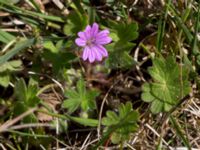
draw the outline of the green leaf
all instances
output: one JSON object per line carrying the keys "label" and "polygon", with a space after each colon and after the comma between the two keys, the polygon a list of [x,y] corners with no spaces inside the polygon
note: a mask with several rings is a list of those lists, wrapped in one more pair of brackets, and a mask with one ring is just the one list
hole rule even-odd
{"label": "green leaf", "polygon": [[12,60],[14,61],[5,62],[4,64],[0,65],[0,72],[9,71],[18,71],[22,70],[22,64],[21,60]]}
{"label": "green leaf", "polygon": [[30,85],[26,86],[26,84],[24,80],[25,79],[18,79],[20,80],[16,83],[15,88],[15,94],[17,98],[17,100],[22,101],[23,101],[26,106],[28,107],[32,107],[36,106],[39,102],[41,100],[37,97],[37,93],[38,89],[37,85],[28,84]]}
{"label": "green leaf", "polygon": [[77,92],[82,96],[84,96],[86,92],[85,83],[83,79],[80,79],[77,83]]}
{"label": "green leaf", "polygon": [[135,63],[135,62],[132,56],[129,55],[129,53],[134,46],[136,44],[128,42],[126,43],[116,42],[118,43],[111,44],[107,46],[107,48],[110,53],[108,59],[106,61],[106,66],[109,68],[115,69],[120,68],[128,68],[132,67]]}
{"label": "green leaf", "polygon": [[136,22],[132,22],[128,24],[124,23],[117,23],[113,22],[114,27],[113,25],[113,27],[116,31],[119,38],[122,43],[124,42],[128,42],[134,40],[138,37],[138,31],[137,33],[138,27],[138,26]]}
{"label": "green leaf", "polygon": [[86,13],[85,12],[81,4],[81,1],[79,0],[75,0],[77,1],[73,1],[74,4],[77,10],[82,14]]}
{"label": "green leaf", "polygon": [[153,95],[149,94],[151,87],[150,89],[150,84],[148,83],[144,83],[142,89],[143,87],[143,92],[141,96],[141,97],[143,100],[143,101],[147,102],[151,102],[155,100],[155,97]]}
{"label": "green leaf", "polygon": [[49,50],[53,53],[57,53],[58,51],[58,50],[55,46],[52,41],[45,41],[43,45],[44,47],[45,48]]}
{"label": "green leaf", "polygon": [[99,92],[98,92],[94,90],[86,90],[86,87],[84,82],[83,79],[80,79],[77,83],[76,88],[77,86],[77,90],[68,89],[65,93],[65,95],[69,98],[65,100],[64,101],[62,105],[63,108],[67,108],[68,109],[68,113],[72,113],[78,109],[80,107],[85,112],[92,110],[96,108],[95,98],[99,95]]}
{"label": "green leaf", "polygon": [[85,107],[86,105],[85,109],[86,108],[85,110],[87,110],[87,106],[89,108],[96,109],[96,104],[94,100],[99,94],[100,93],[96,90],[89,90],[91,91],[87,91],[86,94],[87,99],[86,103]]}
{"label": "green leaf", "polygon": [[75,57],[75,55],[69,52],[64,52],[60,51],[58,52],[44,51],[42,55],[46,61],[50,62],[51,64],[52,62],[53,68],[52,66],[54,74],[58,75],[58,73],[61,69],[65,68],[69,68],[70,66],[70,61],[74,59]]}
{"label": "green leaf", "polygon": [[98,120],[94,119],[84,118],[74,117],[70,116],[70,119],[73,120],[73,121],[85,126],[89,126],[94,127],[98,126]]}
{"label": "green leaf", "polygon": [[71,11],[68,17],[67,24],[65,24],[64,29],[64,33],[67,35],[71,35],[75,34],[80,31],[83,30],[88,23],[88,20],[86,15],[82,14],[81,14],[77,11]]}
{"label": "green leaf", "polygon": [[116,32],[112,32],[111,30],[111,33],[109,35],[112,39],[113,42],[116,42],[120,40]]}
{"label": "green leaf", "polygon": [[9,72],[2,72],[4,73],[0,73],[0,85],[4,87],[8,87],[10,81],[10,77],[8,73]]}
{"label": "green leaf", "polygon": [[1,65],[0,66],[0,85],[2,85],[4,87],[8,87],[9,84],[12,76],[11,76],[13,72],[22,70],[22,66],[21,68],[22,62],[19,60],[14,60],[12,61],[6,62]]}
{"label": "green leaf", "polygon": [[[164,103],[163,102],[154,100],[151,104],[151,108],[150,109],[152,113],[156,114],[160,112],[164,109],[163,106],[164,108]],[[171,108],[171,107],[170,106],[170,108]],[[166,109],[166,111],[167,111],[167,110]]]}
{"label": "green leaf", "polygon": [[106,47],[109,52],[109,56],[107,60],[106,61],[106,65],[108,68],[115,69],[120,68],[127,69],[132,67],[135,63],[135,62],[132,56],[129,54],[134,46],[136,45],[130,41],[132,41],[135,40],[138,36],[138,27],[137,23],[134,22],[130,23],[119,23],[112,21],[109,22],[109,23],[112,28],[110,36],[113,38],[113,43],[106,46]]}
{"label": "green leaf", "polygon": [[[14,116],[18,116],[27,111],[28,111],[29,107],[26,106],[23,101],[17,101],[14,106],[14,111],[13,109]],[[24,118],[23,118],[22,122],[27,123],[33,123],[37,122],[37,116],[36,118],[35,114],[31,114],[29,115]]]}
{"label": "green leaf", "polygon": [[19,2],[21,0],[8,0],[8,3],[15,4]]}
{"label": "green leaf", "polygon": [[94,7],[88,7],[89,20],[89,24],[93,24],[95,21],[96,12],[96,8]]}
{"label": "green leaf", "polygon": [[183,65],[181,69],[179,65],[178,65],[173,57],[169,57],[165,59],[161,58],[156,58],[153,62],[153,66],[148,69],[149,73],[153,79],[153,83],[145,83],[143,86],[143,90],[142,97],[143,101],[152,103],[151,104],[151,110],[153,113],[157,113],[165,111],[169,111],[174,105],[176,105],[179,100],[189,93],[190,89],[188,78],[189,70],[184,66]]}
{"label": "green leaf", "polygon": [[74,90],[72,90],[68,89],[65,94],[68,98],[66,101],[65,99],[62,105],[63,108],[67,108],[69,113],[73,113],[74,111],[78,109],[81,103],[81,101],[80,97],[76,91]]}
{"label": "green leaf", "polygon": [[115,112],[111,111],[107,111],[106,113],[106,117],[102,118],[102,124],[106,126],[105,131],[105,132],[109,132],[110,130],[115,129],[112,133],[108,133],[111,134],[111,139],[112,143],[116,144],[123,141],[128,140],[129,138],[130,133],[131,133],[136,131],[138,127],[137,122],[139,118],[139,115],[137,111],[132,110],[132,104],[129,102],[128,101],[125,105],[123,104],[120,105],[118,111],[119,109],[118,116]]}
{"label": "green leaf", "polygon": [[15,94],[18,100],[22,101],[26,101],[27,97],[26,98],[26,93],[27,89],[25,81],[22,79],[18,79],[20,80],[16,83],[15,88]]}
{"label": "green leaf", "polygon": [[40,101],[40,99],[36,96],[37,94],[38,89],[37,85],[30,85],[30,83],[29,83],[26,93],[27,101],[26,102],[27,106],[32,107],[37,105]]}
{"label": "green leaf", "polygon": [[[17,116],[23,113],[29,109],[34,107],[39,103],[40,99],[36,96],[37,92],[38,89],[36,87],[37,85],[30,84],[27,86],[24,80],[25,79],[19,79],[17,83],[15,85],[15,95],[17,100],[14,106],[14,114]],[[37,122],[37,116],[36,118],[35,114],[30,114],[30,115],[24,118],[23,121],[24,122],[30,123],[33,122]]]}
{"label": "green leaf", "polygon": [[27,39],[25,40],[21,40],[18,42],[17,43],[14,48],[13,48],[9,51],[3,55],[1,56],[0,57],[0,65],[1,65],[7,61],[22,50],[30,46],[34,43],[34,39]]}

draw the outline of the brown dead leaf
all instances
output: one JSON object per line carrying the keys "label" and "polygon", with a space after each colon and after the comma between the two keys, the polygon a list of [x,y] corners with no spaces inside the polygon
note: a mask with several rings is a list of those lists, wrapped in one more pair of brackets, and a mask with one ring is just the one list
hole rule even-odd
{"label": "brown dead leaf", "polygon": [[[61,103],[61,99],[62,99],[61,95],[57,93],[56,94],[54,90],[54,93],[47,93],[43,94],[45,93],[39,95],[39,98],[43,100],[46,106],[48,106],[52,111],[56,113],[56,106],[60,104]],[[37,116],[39,120],[40,121],[45,122],[53,120],[53,117],[44,113],[39,112],[38,111]],[[39,108],[42,110],[48,112],[47,108],[46,108],[42,106],[42,107]]]}

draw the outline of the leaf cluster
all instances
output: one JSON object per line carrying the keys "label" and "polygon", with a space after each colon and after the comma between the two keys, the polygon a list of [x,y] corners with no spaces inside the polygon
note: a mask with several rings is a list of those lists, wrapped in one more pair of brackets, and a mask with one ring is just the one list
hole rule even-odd
{"label": "leaf cluster", "polygon": [[111,139],[112,143],[116,144],[122,142],[129,139],[130,134],[136,131],[138,127],[137,122],[139,118],[139,116],[138,112],[133,110],[131,102],[127,102],[126,104],[120,104],[119,108],[118,109],[118,113],[116,113],[112,111],[107,111],[106,114],[106,118],[105,116],[102,120],[102,124],[106,126],[105,131],[105,135],[106,133],[111,135]]}
{"label": "leaf cluster", "polygon": [[65,95],[67,98],[68,99],[64,100],[63,105],[62,103],[63,108],[67,108],[68,109],[68,113],[72,113],[78,109],[80,107],[83,112],[87,112],[96,108],[96,104],[95,99],[99,94],[99,92],[95,90],[87,90],[86,87],[85,83],[83,79],[81,79],[77,82],[76,89],[77,90],[71,89],[67,89],[65,93]]}
{"label": "leaf cluster", "polygon": [[[26,84],[24,80],[25,79],[19,79],[17,83],[15,85],[15,95],[17,100],[14,106],[14,113],[15,115],[19,115],[26,111],[30,108],[32,108],[38,105],[40,101],[40,100],[37,96],[38,88],[37,84],[33,83],[32,84],[30,79],[28,86]],[[30,115],[24,118],[24,122],[36,122],[37,120],[36,116],[33,114]]]}
{"label": "leaf cluster", "polygon": [[133,22],[129,23],[122,23],[110,22],[110,26],[111,25],[113,30],[111,30],[111,36],[113,40],[113,43],[107,46],[107,50],[108,49],[110,53],[109,57],[106,62],[107,67],[114,69],[121,68],[129,68],[135,63],[133,58],[130,54],[130,53],[135,44],[131,42],[136,39],[138,36],[138,27],[137,23]]}

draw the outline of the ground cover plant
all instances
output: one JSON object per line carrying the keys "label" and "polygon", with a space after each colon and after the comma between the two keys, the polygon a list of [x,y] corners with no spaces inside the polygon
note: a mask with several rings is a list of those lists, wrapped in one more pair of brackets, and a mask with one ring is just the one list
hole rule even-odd
{"label": "ground cover plant", "polygon": [[0,148],[4,150],[54,149],[81,150],[105,149],[156,150],[200,150],[200,95],[199,91],[200,83],[199,71],[200,67],[200,35],[200,4],[198,0],[115,0],[4,0],[0,0],[0,137]]}

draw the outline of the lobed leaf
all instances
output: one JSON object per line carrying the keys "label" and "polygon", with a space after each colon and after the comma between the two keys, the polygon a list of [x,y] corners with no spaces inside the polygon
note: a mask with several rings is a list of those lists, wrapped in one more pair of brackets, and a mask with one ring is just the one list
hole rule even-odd
{"label": "lobed leaf", "polygon": [[161,58],[156,58],[153,62],[153,66],[148,69],[149,73],[154,81],[151,83],[146,83],[144,84],[142,89],[143,89],[142,97],[143,101],[151,103],[151,108],[150,108],[153,113],[158,113],[164,111],[168,111],[176,104],[177,104],[178,100],[182,98],[189,93],[190,90],[188,78],[188,73],[189,73],[188,69],[183,66],[182,67],[182,68],[178,65],[173,57],[169,57],[165,59]]}
{"label": "lobed leaf", "polygon": [[106,66],[112,69],[123,68],[128,68],[132,67],[135,63],[133,57],[129,54],[132,49],[135,45],[135,44],[131,42],[131,41],[135,40],[138,36],[138,27],[137,23],[133,22],[129,23],[121,23],[111,22],[111,21],[109,22],[113,29],[110,35],[113,37],[113,43],[108,45],[107,48],[110,53],[108,58],[106,62]]}
{"label": "lobed leaf", "polygon": [[77,82],[76,89],[78,90],[72,90],[68,89],[65,93],[65,96],[69,97],[65,100],[64,101],[62,105],[63,108],[67,108],[68,109],[68,113],[72,113],[78,109],[79,107],[85,112],[92,110],[96,108],[95,98],[99,95],[99,92],[95,90],[86,90],[86,86],[84,81],[85,80],[81,79]]}
{"label": "lobed leaf", "polygon": [[107,111],[106,113],[106,117],[102,118],[102,124],[106,126],[105,132],[109,132],[112,128],[116,128],[115,129],[111,134],[111,139],[112,143],[116,144],[123,141],[128,139],[130,134],[131,133],[137,130],[138,126],[137,127],[137,123],[139,116],[138,112],[132,110],[132,106],[131,102],[127,102],[125,105],[123,104],[120,105],[118,109],[119,111],[118,116],[115,112],[111,111]]}

